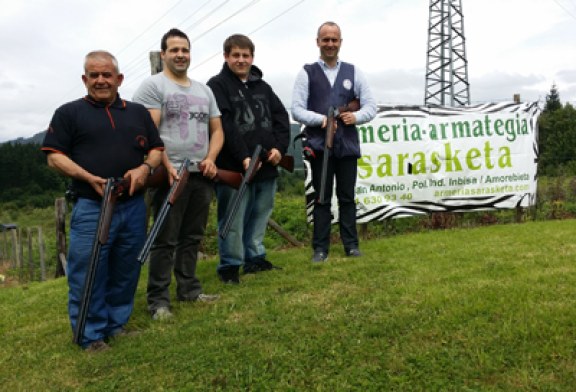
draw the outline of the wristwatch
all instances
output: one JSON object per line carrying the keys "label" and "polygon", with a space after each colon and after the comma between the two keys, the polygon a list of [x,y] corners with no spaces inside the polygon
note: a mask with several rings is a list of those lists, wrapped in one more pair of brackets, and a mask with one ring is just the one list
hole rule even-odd
{"label": "wristwatch", "polygon": [[146,162],[143,162],[143,165],[146,165],[149,169],[149,176],[153,175],[154,171],[154,170],[153,166]]}

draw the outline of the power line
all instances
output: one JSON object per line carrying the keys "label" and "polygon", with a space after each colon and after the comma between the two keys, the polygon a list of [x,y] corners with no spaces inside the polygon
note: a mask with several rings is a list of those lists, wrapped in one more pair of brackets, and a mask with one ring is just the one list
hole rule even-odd
{"label": "power line", "polygon": [[[139,63],[141,59],[146,58],[148,53],[153,49],[158,47],[156,43],[148,46],[148,47],[144,52],[140,52],[133,60],[131,60],[125,68],[127,72],[131,71],[135,65],[141,66]],[[213,0],[209,0],[205,2],[200,6],[196,9],[189,15],[184,18],[185,19],[178,24],[180,24],[194,16],[202,10],[205,6],[209,4]],[[208,12],[206,17],[214,13],[223,5],[230,0],[226,0],[219,4],[210,11]],[[174,7],[169,10],[171,11]]]}
{"label": "power line", "polygon": [[[124,74],[130,73],[130,79],[124,82],[122,87],[128,87],[135,83],[140,82],[143,77],[149,75],[148,56],[149,52],[155,48],[157,44],[152,44],[143,52],[141,52],[126,63],[121,64],[121,69]],[[176,9],[184,0],[179,0],[153,22],[138,35],[116,52],[116,56],[130,48],[162,20]],[[261,0],[251,0],[233,13],[221,20],[191,39],[191,43],[199,40],[209,33],[243,12],[257,4]],[[198,27],[200,23],[204,21],[222,8],[222,7],[231,0],[224,0],[211,9],[193,24],[188,24],[185,30],[192,30]],[[251,31],[248,35],[254,34],[298,6],[306,0],[299,0],[288,8],[268,20],[255,29]],[[179,24],[182,25],[191,18],[195,16],[209,4],[214,0],[207,0],[182,20]],[[222,53],[219,49],[215,54],[210,56],[190,69],[193,70],[203,65]],[[67,92],[62,97],[61,101],[79,89],[79,85],[75,85]],[[47,112],[54,109],[50,108]]]}
{"label": "power line", "polygon": [[557,0],[553,0],[557,5],[563,9],[566,13],[567,14],[572,17],[572,18],[576,20],[576,15],[574,14],[563,5]]}
{"label": "power line", "polygon": [[[191,43],[195,42],[216,28],[220,26],[234,17],[245,11],[260,1],[261,0],[252,0],[230,15],[222,20],[218,22],[211,27],[204,31],[196,37],[190,39]],[[230,0],[226,0],[219,4],[199,20],[200,22],[204,20],[213,14]],[[130,81],[124,85],[126,87],[131,85],[136,82],[140,80],[138,77],[132,77]],[[140,58],[145,58],[143,53]],[[196,13],[200,10],[198,9],[194,12]]]}
{"label": "power line", "polygon": [[[249,36],[255,33],[274,21],[287,13],[302,3],[307,0],[300,0],[279,14],[265,22],[254,30],[248,33]],[[218,51],[193,67],[191,68],[192,70],[196,69],[205,64],[217,56],[221,54],[221,51]]]}
{"label": "power line", "polygon": [[[194,25],[190,25],[185,28],[184,30],[192,30],[202,23],[205,20],[210,16],[213,15],[213,14],[227,3],[230,1],[226,0],[214,7],[212,11],[208,13],[196,21]],[[191,18],[186,18],[185,20],[180,23],[182,23]]]}
{"label": "power line", "polygon": [[[177,6],[185,0],[178,0],[174,5],[158,18],[131,41],[118,51],[117,54],[121,53],[128,48],[135,42],[151,29],[154,26],[167,15]],[[208,3],[212,0],[208,0],[207,4]]]}
{"label": "power line", "polygon": [[261,0],[252,0],[252,1],[235,12],[226,18],[212,26],[212,27],[206,30],[202,33],[191,40],[191,42],[195,42],[197,41],[202,37],[229,20],[241,13],[245,11],[260,1]]}

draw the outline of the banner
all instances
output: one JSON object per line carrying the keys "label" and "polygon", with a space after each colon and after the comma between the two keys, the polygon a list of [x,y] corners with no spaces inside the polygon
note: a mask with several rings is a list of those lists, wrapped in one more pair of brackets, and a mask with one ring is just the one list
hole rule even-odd
{"label": "banner", "polygon": [[[527,207],[535,203],[537,182],[538,133],[537,122],[541,110],[537,103],[511,103],[507,102],[462,107],[424,106],[379,106],[378,114],[371,122],[357,127],[361,145],[361,157],[358,161],[358,174],[356,188],[357,213],[358,223],[446,211],[473,211]],[[316,196],[311,181],[309,164],[305,160],[307,214],[310,222]],[[333,223],[338,221],[337,200],[334,191],[332,201]]]}

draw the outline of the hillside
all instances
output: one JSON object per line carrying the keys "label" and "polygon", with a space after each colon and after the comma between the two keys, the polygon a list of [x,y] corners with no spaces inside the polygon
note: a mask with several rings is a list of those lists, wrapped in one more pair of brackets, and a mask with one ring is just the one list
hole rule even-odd
{"label": "hillside", "polygon": [[474,229],[433,231],[363,242],[364,258],[345,259],[340,245],[333,248],[328,263],[311,264],[309,248],[270,252],[269,258],[284,269],[244,277],[240,286],[225,286],[217,281],[214,258],[200,263],[198,273],[206,292],[222,294],[217,303],[174,303],[175,317],[167,322],[152,322],[145,308],[145,270],[136,297],[136,308],[128,328],[136,334],[112,341],[112,350],[91,356],[73,346],[66,313],[66,282],[62,279],[20,287],[0,289],[0,331],[5,343],[0,353],[0,378],[3,390],[162,390],[195,391],[206,390],[303,391],[519,391],[538,390],[571,391],[576,383],[574,340],[576,313],[576,247],[573,240],[576,221],[568,220],[491,226]]}
{"label": "hillside", "polygon": [[[27,138],[20,137],[16,139],[4,142],[4,143],[23,144],[36,144],[41,145],[44,139],[46,132],[47,131],[43,131],[37,133],[31,137]],[[0,144],[4,144],[2,143],[0,142]]]}

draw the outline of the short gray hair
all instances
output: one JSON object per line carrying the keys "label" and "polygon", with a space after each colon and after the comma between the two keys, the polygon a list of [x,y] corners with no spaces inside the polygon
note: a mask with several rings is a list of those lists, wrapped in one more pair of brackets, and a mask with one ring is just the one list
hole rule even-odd
{"label": "short gray hair", "polygon": [[88,53],[85,57],[84,66],[84,70],[86,70],[86,66],[88,61],[92,59],[104,59],[111,60],[114,66],[117,73],[120,73],[119,68],[118,62],[114,55],[113,56],[110,52],[103,50],[95,50],[97,51],[92,51]]}

